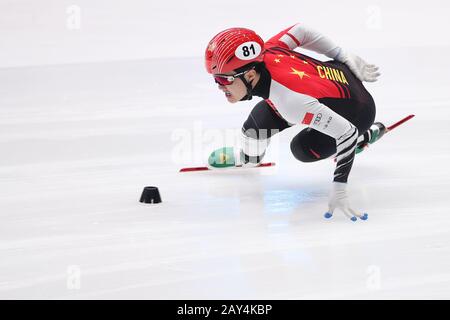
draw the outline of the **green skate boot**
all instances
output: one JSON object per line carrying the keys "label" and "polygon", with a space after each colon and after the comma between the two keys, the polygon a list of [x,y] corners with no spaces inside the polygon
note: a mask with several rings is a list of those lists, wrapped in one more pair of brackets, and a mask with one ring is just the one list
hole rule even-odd
{"label": "green skate boot", "polygon": [[208,159],[208,162],[209,166],[216,168],[223,168],[232,167],[236,166],[236,161],[234,153],[234,148],[232,147],[223,147],[212,152]]}

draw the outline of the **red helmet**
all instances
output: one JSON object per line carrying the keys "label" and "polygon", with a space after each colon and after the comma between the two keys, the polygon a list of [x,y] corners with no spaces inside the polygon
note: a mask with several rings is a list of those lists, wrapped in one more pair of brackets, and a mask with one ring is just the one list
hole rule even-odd
{"label": "red helmet", "polygon": [[263,61],[263,53],[264,41],[254,31],[244,28],[231,28],[223,31],[216,35],[209,43],[205,52],[205,65],[208,73],[215,74],[219,74],[228,73],[252,62]]}

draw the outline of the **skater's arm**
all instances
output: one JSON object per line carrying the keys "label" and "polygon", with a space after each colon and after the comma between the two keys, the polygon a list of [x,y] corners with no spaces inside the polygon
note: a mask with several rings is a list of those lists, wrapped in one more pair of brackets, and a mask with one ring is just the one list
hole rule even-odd
{"label": "skater's arm", "polygon": [[373,64],[370,64],[360,57],[344,50],[330,39],[315,30],[300,23],[295,25],[284,30],[266,42],[265,46],[268,48],[272,46],[278,46],[292,50],[298,47],[304,48],[324,55],[330,58],[334,59],[347,65],[360,81],[375,82],[380,75],[378,71],[378,67]]}
{"label": "skater's arm", "polygon": [[328,203],[328,210],[325,215],[326,219],[332,217],[337,207],[349,218],[354,222],[358,217],[363,220],[367,219],[368,215],[354,210],[350,203],[347,190],[347,180],[351,170],[355,155],[358,133],[357,128],[350,122],[314,98],[310,96],[302,94],[288,94],[276,95],[271,101],[285,120],[291,123],[308,125],[309,127],[334,138],[336,142],[336,166],[333,179],[332,188]]}
{"label": "skater's arm", "polygon": [[299,23],[284,30],[269,40],[266,44],[267,47],[274,46],[280,46],[292,50],[298,47],[304,48],[324,55],[330,58],[335,59],[341,51],[341,48],[332,41],[332,40],[313,29],[301,23]]}
{"label": "skater's arm", "polygon": [[347,182],[353,163],[358,134],[357,128],[350,122],[313,97],[298,93],[293,94],[288,94],[280,95],[279,98],[271,99],[271,101],[285,120],[293,124],[304,124],[335,139],[336,143],[336,168],[334,172],[334,182]]}

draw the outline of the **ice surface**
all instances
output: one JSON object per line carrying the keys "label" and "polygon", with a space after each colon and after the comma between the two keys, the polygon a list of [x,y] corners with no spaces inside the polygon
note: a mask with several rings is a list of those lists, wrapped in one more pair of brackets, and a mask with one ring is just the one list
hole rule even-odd
{"label": "ice surface", "polygon": [[[289,140],[301,127],[284,131],[265,159],[278,161],[276,168],[216,172],[178,173],[180,166],[200,164],[194,159],[184,162],[173,159],[176,142],[173,131],[192,133],[196,131],[239,129],[254,102],[228,105],[209,77],[203,73],[201,59],[153,60],[2,69],[0,73],[0,238],[0,298],[250,298],[260,299],[337,298],[449,298],[450,280],[449,153],[449,80],[444,70],[449,70],[449,60],[440,60],[438,50],[378,52],[362,52],[380,64],[384,75],[378,83],[367,85],[377,101],[379,120],[391,123],[412,112],[417,115],[412,121],[397,129],[357,157],[350,179],[352,201],[356,207],[371,214],[367,222],[352,223],[337,213],[330,222],[323,218],[334,165],[332,161],[310,164],[298,163],[289,152]],[[144,206],[138,202],[143,186],[159,186],[164,203]],[[215,143],[202,150],[205,141],[200,140],[198,152],[207,154]]]}
{"label": "ice surface", "polygon": [[[212,6],[204,7],[208,14],[197,20],[193,9],[166,3],[139,1],[106,8],[100,1],[79,1],[83,12],[83,28],[72,33],[63,28],[65,7],[73,2],[44,0],[37,5],[30,1],[1,3],[0,84],[0,298],[89,299],[127,298],[148,299],[283,299],[450,298],[450,213],[448,207],[450,184],[450,94],[448,40],[436,30],[445,30],[448,3],[436,0],[423,7],[422,3],[379,1],[383,19],[382,29],[364,27],[369,2],[350,1],[344,6],[332,3],[315,10],[316,4],[295,1],[296,9],[275,15],[265,7],[246,21],[245,9],[234,14]],[[351,200],[355,207],[369,214],[369,220],[353,223],[337,212],[331,220],[323,219],[335,164],[329,160],[311,164],[298,163],[289,152],[289,141],[302,127],[290,128],[274,139],[265,160],[278,162],[275,168],[211,172],[179,173],[180,167],[203,165],[209,153],[237,133],[256,100],[230,106],[203,68],[201,56],[207,38],[222,28],[243,23],[261,30],[264,37],[301,19],[382,68],[380,82],[366,85],[377,103],[377,120],[390,124],[411,113],[417,116],[357,156],[350,178]],[[155,206],[137,202],[144,186],[159,186],[163,202]],[[268,15],[275,19],[267,24]]]}

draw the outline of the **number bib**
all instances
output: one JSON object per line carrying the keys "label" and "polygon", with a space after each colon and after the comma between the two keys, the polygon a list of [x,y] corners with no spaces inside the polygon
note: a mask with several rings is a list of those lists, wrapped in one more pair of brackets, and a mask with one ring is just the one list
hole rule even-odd
{"label": "number bib", "polygon": [[253,41],[249,41],[242,44],[235,50],[235,56],[241,60],[251,60],[259,56],[261,52],[261,47],[258,43]]}

